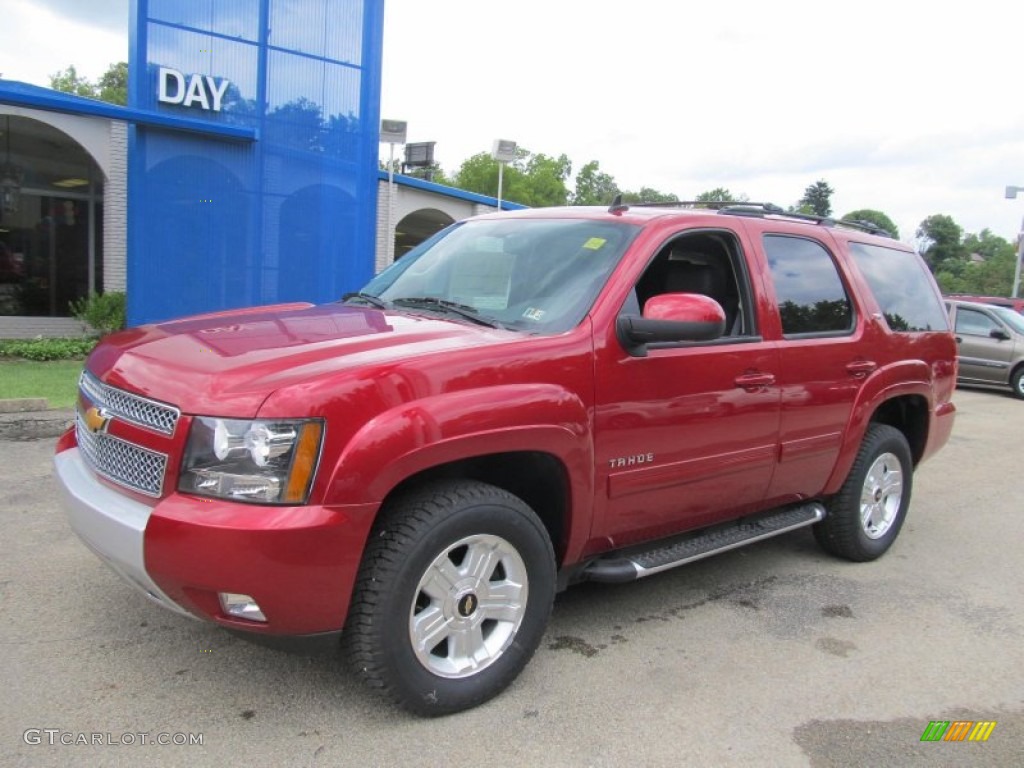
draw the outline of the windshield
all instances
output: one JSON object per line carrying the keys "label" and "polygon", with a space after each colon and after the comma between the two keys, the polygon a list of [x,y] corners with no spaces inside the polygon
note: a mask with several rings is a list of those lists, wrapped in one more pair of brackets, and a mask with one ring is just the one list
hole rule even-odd
{"label": "windshield", "polygon": [[596,221],[576,219],[497,219],[469,221],[446,229],[395,262],[349,299],[354,301],[378,299],[390,306],[442,313],[487,324],[535,333],[552,334],[566,331],[581,322],[607,278],[640,228],[622,222]]}
{"label": "windshield", "polygon": [[1024,334],[1024,316],[1011,309],[1002,307],[992,307],[993,310],[1003,322],[1017,333]]}

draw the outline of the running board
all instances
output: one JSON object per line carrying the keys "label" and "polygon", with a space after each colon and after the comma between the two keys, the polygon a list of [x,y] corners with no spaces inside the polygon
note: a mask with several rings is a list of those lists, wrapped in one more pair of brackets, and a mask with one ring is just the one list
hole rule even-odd
{"label": "running board", "polygon": [[632,581],[752,543],[817,523],[825,517],[826,511],[822,504],[814,502],[799,506],[778,509],[756,516],[748,517],[651,544],[647,547],[636,547],[603,556],[591,562],[583,571],[582,580],[602,582],[621,582]]}

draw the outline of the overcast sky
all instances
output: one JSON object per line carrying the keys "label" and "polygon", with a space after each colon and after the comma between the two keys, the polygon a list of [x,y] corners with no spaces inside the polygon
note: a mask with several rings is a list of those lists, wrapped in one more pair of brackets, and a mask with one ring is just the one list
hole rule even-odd
{"label": "overcast sky", "polygon": [[[857,208],[878,208],[894,219],[906,240],[930,214],[948,214],[969,232],[988,228],[1008,239],[1015,238],[1024,216],[1024,193],[1015,201],[1003,199],[1006,184],[1024,186],[1024,5],[1018,0],[939,2],[861,0],[857,3],[735,0],[701,3],[660,0],[386,0],[382,117],[409,121],[409,141],[436,141],[436,157],[447,172],[502,137],[535,152],[568,155],[577,169],[593,158],[627,190],[647,186],[688,198],[715,186],[785,206],[796,202],[808,185],[822,178],[834,188],[833,207],[837,216]],[[110,62],[127,58],[128,0],[4,0],[0,24],[0,72],[5,78],[46,85],[49,75],[73,63],[87,77],[98,78]]]}

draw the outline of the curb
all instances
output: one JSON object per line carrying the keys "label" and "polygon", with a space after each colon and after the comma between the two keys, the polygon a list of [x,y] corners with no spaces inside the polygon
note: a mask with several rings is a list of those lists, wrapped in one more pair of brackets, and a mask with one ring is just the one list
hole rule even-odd
{"label": "curb", "polygon": [[74,410],[46,410],[24,411],[9,413],[0,413],[0,440],[15,440],[52,439],[57,437],[74,424]]}
{"label": "curb", "polygon": [[43,398],[17,398],[15,399],[0,399],[0,414],[15,413],[19,413],[29,411],[45,411],[49,409],[49,403],[47,399]]}

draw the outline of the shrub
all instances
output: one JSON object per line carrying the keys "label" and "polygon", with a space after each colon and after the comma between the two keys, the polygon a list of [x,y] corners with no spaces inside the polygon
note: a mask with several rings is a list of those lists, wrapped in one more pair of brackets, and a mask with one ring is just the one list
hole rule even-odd
{"label": "shrub", "polygon": [[15,358],[38,361],[81,359],[88,355],[96,343],[96,339],[46,338],[19,340],[0,340],[0,357]]}
{"label": "shrub", "polygon": [[89,297],[73,301],[69,305],[70,311],[74,317],[88,326],[100,336],[105,335],[124,328],[126,323],[126,298],[124,293],[115,291],[99,294],[93,293]]}

